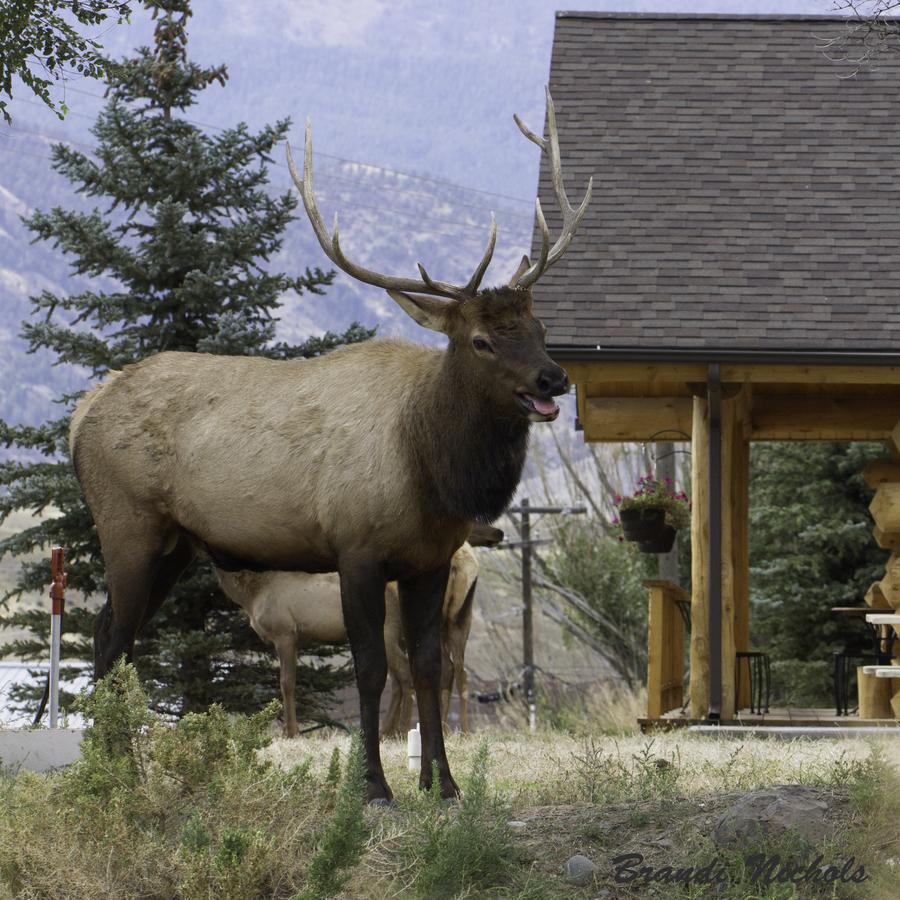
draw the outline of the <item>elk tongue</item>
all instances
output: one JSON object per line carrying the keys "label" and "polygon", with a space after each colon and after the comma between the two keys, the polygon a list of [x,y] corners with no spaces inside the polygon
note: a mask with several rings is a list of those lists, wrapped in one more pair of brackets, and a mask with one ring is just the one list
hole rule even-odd
{"label": "elk tongue", "polygon": [[529,394],[525,394],[525,396],[534,407],[537,412],[543,415],[552,415],[558,411],[558,407],[556,403],[553,399],[541,399]]}

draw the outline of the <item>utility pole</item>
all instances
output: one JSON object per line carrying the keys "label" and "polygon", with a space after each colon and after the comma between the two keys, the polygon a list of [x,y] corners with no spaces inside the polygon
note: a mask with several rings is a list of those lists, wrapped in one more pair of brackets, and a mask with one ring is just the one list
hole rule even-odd
{"label": "utility pole", "polygon": [[534,684],[534,642],[532,576],[532,548],[537,545],[553,543],[551,539],[532,539],[531,534],[531,515],[558,514],[585,514],[586,507],[532,507],[528,498],[523,498],[518,507],[511,507],[506,510],[508,514],[519,513],[521,517],[519,529],[520,537],[519,541],[508,541],[498,546],[502,548],[521,548],[522,556],[523,640],[523,681],[529,714],[529,727],[532,734],[537,730],[536,699]]}
{"label": "utility pole", "polygon": [[532,603],[531,538],[531,530],[529,510],[529,498],[523,498],[521,505],[522,575],[523,621],[523,667],[526,699],[529,712],[529,725],[531,732],[536,732],[536,707],[534,686],[533,613]]}
{"label": "utility pole", "polygon": [[65,603],[66,577],[64,565],[64,552],[62,547],[52,547],[51,568],[52,580],[50,596],[52,602],[51,629],[51,656],[49,676],[49,703],[50,707],[49,720],[50,728],[57,729],[59,708],[59,686],[62,624]]}

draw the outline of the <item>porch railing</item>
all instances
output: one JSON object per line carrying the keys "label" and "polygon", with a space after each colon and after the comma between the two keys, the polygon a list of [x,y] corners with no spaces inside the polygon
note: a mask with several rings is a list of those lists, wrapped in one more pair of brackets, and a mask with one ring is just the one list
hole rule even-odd
{"label": "porch railing", "polygon": [[684,590],[671,582],[663,580],[647,580],[642,583],[649,591],[648,645],[647,694],[647,718],[658,718],[668,711],[681,707],[683,703],[684,635],[684,620],[679,604],[689,603],[690,595]]}

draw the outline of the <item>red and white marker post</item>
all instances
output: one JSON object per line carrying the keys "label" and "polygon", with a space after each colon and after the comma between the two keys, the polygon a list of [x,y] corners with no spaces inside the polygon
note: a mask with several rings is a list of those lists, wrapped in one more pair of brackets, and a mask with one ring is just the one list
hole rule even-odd
{"label": "red and white marker post", "polygon": [[65,600],[66,578],[64,566],[64,550],[60,547],[52,548],[51,565],[52,582],[50,590],[52,605],[50,640],[51,644],[50,678],[49,685],[49,728],[57,728],[59,707],[59,685],[61,638],[62,622]]}

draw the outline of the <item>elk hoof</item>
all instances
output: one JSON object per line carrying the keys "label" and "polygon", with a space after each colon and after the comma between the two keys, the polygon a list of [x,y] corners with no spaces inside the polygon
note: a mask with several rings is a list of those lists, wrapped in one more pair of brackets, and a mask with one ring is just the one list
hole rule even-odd
{"label": "elk hoof", "polygon": [[388,806],[393,804],[393,794],[386,782],[383,778],[375,780],[369,780],[366,791],[366,800],[369,806],[375,807],[384,806]]}

